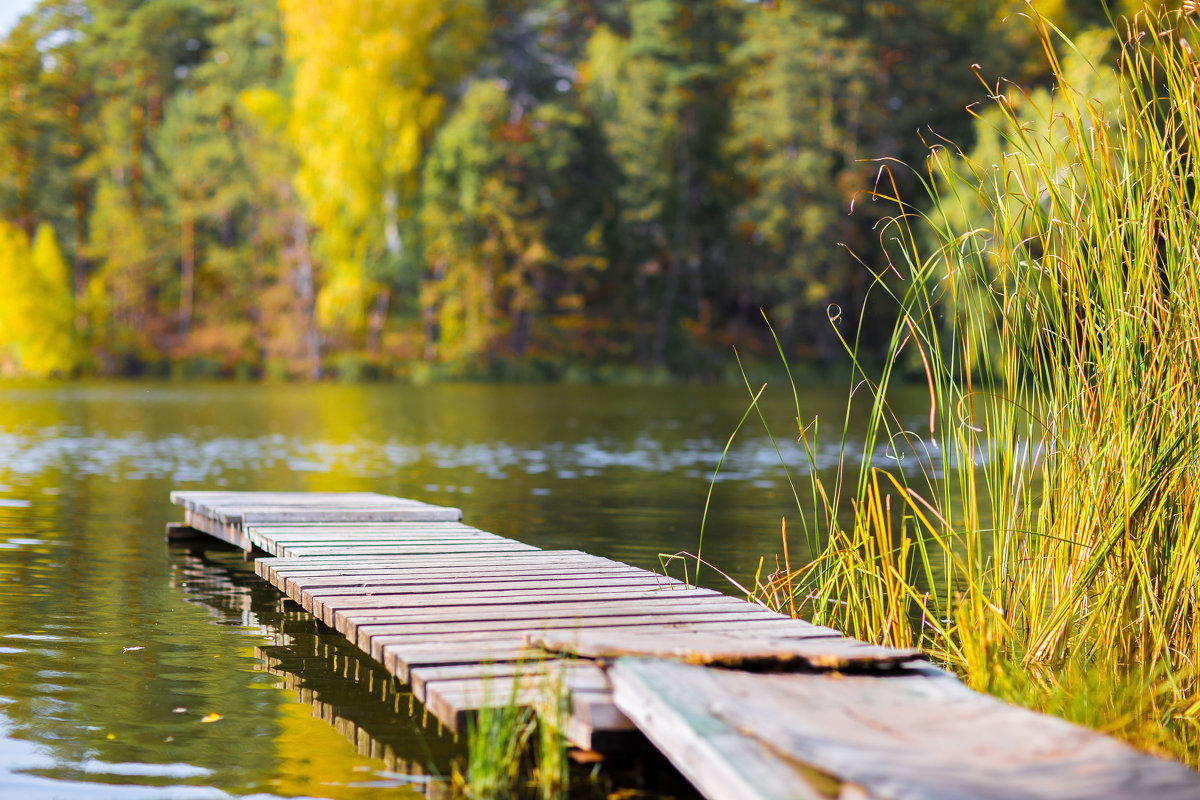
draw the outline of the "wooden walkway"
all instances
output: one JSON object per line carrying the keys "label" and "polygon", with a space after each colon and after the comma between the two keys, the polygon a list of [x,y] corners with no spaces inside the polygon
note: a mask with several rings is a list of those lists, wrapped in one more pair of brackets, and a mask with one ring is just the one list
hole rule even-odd
{"label": "wooden walkway", "polygon": [[1182,766],[1142,755],[1097,734],[978,695],[918,659],[918,653],[875,647],[730,597],[580,551],[546,551],[464,525],[459,510],[367,493],[173,492],[170,499],[185,509],[185,526],[173,526],[173,534],[201,531],[266,556],[256,559],[255,572],[408,684],[430,713],[456,731],[480,708],[544,702],[551,692],[566,693],[568,739],[579,748],[604,750],[639,728],[709,798],[966,798],[1200,797],[1200,777]]}

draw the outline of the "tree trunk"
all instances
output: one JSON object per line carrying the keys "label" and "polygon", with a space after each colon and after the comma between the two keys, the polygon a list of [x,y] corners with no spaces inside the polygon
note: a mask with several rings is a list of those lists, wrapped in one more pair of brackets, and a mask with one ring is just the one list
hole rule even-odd
{"label": "tree trunk", "polygon": [[648,282],[645,265],[640,264],[636,267],[635,290],[636,324],[635,337],[635,356],[638,366],[643,369],[647,367],[649,358],[647,329],[648,325],[647,316],[647,310],[649,302],[648,293]]}
{"label": "tree trunk", "polygon": [[369,356],[373,359],[377,359],[381,354],[381,342],[383,329],[386,321],[387,311],[390,299],[390,290],[383,286],[376,295],[375,301],[368,317],[368,330],[367,347]]}
{"label": "tree trunk", "polygon": [[189,333],[193,314],[193,305],[195,270],[194,233],[194,220],[186,204],[182,215],[181,234],[181,286],[179,332],[184,337]]}
{"label": "tree trunk", "polygon": [[72,180],[72,197],[75,226],[74,236],[75,248],[73,267],[74,294],[76,312],[75,321],[75,329],[78,334],[84,334],[87,324],[84,300],[86,289],[86,263],[84,255],[86,247],[86,218],[87,210],[83,184],[76,175]]}
{"label": "tree trunk", "polygon": [[315,319],[315,287],[314,274],[307,232],[307,225],[301,212],[296,211],[293,221],[293,240],[297,256],[297,269],[296,278],[302,318],[304,326],[304,354],[309,362],[309,377],[313,380],[319,380],[321,376],[320,347],[320,338]]}
{"label": "tree trunk", "polygon": [[653,357],[654,365],[660,367],[664,365],[672,315],[678,288],[680,267],[676,262],[676,257],[667,258],[664,294],[657,315],[653,346]]}

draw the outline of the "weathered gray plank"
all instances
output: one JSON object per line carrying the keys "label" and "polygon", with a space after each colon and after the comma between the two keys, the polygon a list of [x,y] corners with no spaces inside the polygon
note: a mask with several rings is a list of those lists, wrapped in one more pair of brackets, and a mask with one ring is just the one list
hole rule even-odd
{"label": "weathered gray plank", "polygon": [[576,617],[557,619],[504,619],[483,621],[471,619],[461,621],[417,622],[409,624],[363,624],[349,620],[341,632],[362,649],[378,659],[383,650],[390,645],[422,647],[429,641],[445,642],[451,646],[500,634],[515,647],[544,652],[525,643],[525,634],[532,630],[574,628],[640,626],[667,626],[679,623],[728,622],[748,623],[763,620],[759,612],[749,610],[745,612],[687,612],[673,611],[646,615]]}
{"label": "weathered gray plank", "polygon": [[411,626],[408,633],[375,633],[373,629],[365,628],[358,633],[356,644],[366,652],[377,654],[385,645],[420,647],[432,642],[451,644],[503,640],[514,645],[528,644],[529,636],[540,631],[587,630],[619,632],[640,629],[652,629],[668,633],[676,631],[718,631],[735,624],[741,629],[763,629],[765,637],[791,635],[795,638],[843,637],[833,629],[813,626],[798,633],[795,628],[781,628],[777,620],[735,614],[671,616],[595,618],[557,621],[544,627],[531,628],[525,621],[501,621],[445,625]]}
{"label": "weathered gray plank", "polygon": [[465,578],[495,576],[510,574],[547,574],[574,572],[617,573],[644,575],[658,575],[628,565],[570,557],[545,557],[531,552],[524,560],[505,559],[496,561],[473,559],[468,563],[429,560],[415,563],[412,558],[381,558],[341,563],[327,559],[259,559],[261,566],[256,569],[262,578],[270,579],[276,575],[286,578],[319,579],[323,577],[343,578],[347,576],[407,579],[425,575],[437,577],[458,576]]}
{"label": "weathered gray plank", "polygon": [[575,659],[558,659],[527,663],[510,662],[504,663],[480,663],[445,666],[426,667],[413,670],[411,674],[411,689],[414,697],[423,702],[426,695],[426,684],[433,682],[471,678],[513,678],[517,676],[532,676],[545,675],[559,664],[578,663]]}
{"label": "weathered gray plank", "polygon": [[383,555],[442,555],[444,562],[460,555],[510,553],[537,551],[536,547],[513,541],[505,542],[437,546],[358,542],[348,541],[334,546],[324,545],[281,545],[275,548],[279,555],[285,557],[317,557],[335,555],[355,555],[360,556]]}
{"label": "weathered gray plank", "polygon": [[722,602],[727,598],[705,596],[675,599],[653,597],[635,600],[602,600],[585,603],[556,603],[528,607],[514,607],[505,603],[483,603],[452,608],[424,610],[419,608],[405,608],[356,611],[352,609],[343,611],[332,605],[328,606],[339,630],[348,621],[355,625],[392,625],[446,623],[493,620],[520,620],[581,619],[598,616],[643,616],[690,613],[696,614],[745,613],[770,617],[774,614],[741,601]]}
{"label": "weathered gray plank", "polygon": [[[431,556],[410,557],[398,556],[371,558],[356,554],[326,556],[319,559],[265,558],[259,559],[267,569],[298,573],[332,567],[394,568],[408,566],[448,566],[447,559]],[[490,556],[482,556],[486,559],[481,565],[467,554],[461,564],[454,564],[465,570],[478,566],[489,568],[501,564],[516,565],[528,563],[620,563],[572,551],[556,551],[532,550],[528,551],[515,551],[504,557],[504,561],[490,562]]]}
{"label": "weathered gray plank", "polygon": [[653,583],[641,585],[634,584],[608,585],[594,581],[573,586],[556,585],[551,583],[511,586],[488,584],[482,586],[471,584],[462,585],[446,584],[418,587],[409,592],[390,592],[374,586],[354,592],[343,587],[324,593],[308,589],[301,592],[303,608],[324,619],[325,610],[370,610],[419,608],[424,611],[458,606],[502,603],[509,606],[542,605],[550,603],[604,601],[618,599],[639,600],[656,598],[663,593],[669,593],[678,598],[693,598],[719,595],[713,591],[659,586]]}
{"label": "weathered gray plank", "polygon": [[482,642],[477,644],[457,643],[449,645],[433,644],[418,648],[407,648],[395,649],[384,647],[377,658],[387,670],[404,682],[409,683],[410,670],[423,666],[543,660],[549,657],[544,650],[502,642]]}
{"label": "weathered gray plank", "polygon": [[1181,765],[1144,755],[1102,735],[974,693],[952,678],[934,678],[923,675],[857,676],[818,674],[753,674],[652,659],[622,658],[610,670],[616,704],[711,800],[743,800],[812,797],[794,789],[802,780],[797,764],[807,765],[862,787],[871,798],[915,800],[974,800],[1122,798],[1191,799],[1200,797],[1200,776]]}
{"label": "weathered gray plank", "polygon": [[360,587],[305,587],[302,591],[305,605],[329,604],[339,608],[406,609],[414,606],[429,610],[442,605],[509,603],[519,604],[552,602],[572,599],[582,602],[592,593],[605,596],[594,598],[598,600],[615,600],[624,595],[630,600],[653,599],[669,596],[675,599],[709,597],[723,600],[727,598],[714,590],[660,583],[650,578],[606,580],[595,575],[573,581],[561,579],[469,582],[432,582],[424,585],[410,584],[398,585],[376,584]]}
{"label": "weathered gray plank", "polygon": [[443,591],[443,586],[450,585],[467,591],[489,586],[520,588],[524,587],[533,588],[550,585],[568,587],[593,584],[643,586],[688,586],[682,582],[632,568],[621,570],[600,570],[588,568],[544,569],[514,569],[495,572],[463,574],[453,570],[431,570],[428,574],[417,571],[366,576],[360,573],[346,574],[341,571],[331,575],[306,576],[303,581],[304,590],[315,595],[338,593],[339,589],[373,588],[382,594],[390,592],[404,594],[424,591],[433,592]]}
{"label": "weathered gray plank", "polygon": [[323,598],[342,596],[378,598],[383,603],[388,597],[399,599],[420,595],[439,595],[448,593],[457,595],[502,592],[519,596],[523,591],[535,596],[553,596],[556,592],[571,593],[593,589],[608,592],[625,590],[636,593],[663,591],[696,591],[693,587],[663,582],[652,577],[629,575],[606,576],[591,574],[582,574],[574,578],[557,575],[539,577],[522,576],[514,579],[490,577],[468,581],[440,581],[395,583],[375,582],[346,585],[345,579],[333,585],[305,583],[304,593],[306,597]]}
{"label": "weathered gray plank", "polygon": [[247,525],[272,522],[363,521],[456,521],[462,518],[460,509],[432,505],[414,500],[390,497],[374,493],[246,492],[196,492],[171,492],[171,501],[188,511],[224,524]]}
{"label": "weathered gray plank", "polygon": [[[484,617],[525,619],[525,612],[534,612],[546,617],[578,619],[577,609],[581,603],[602,610],[619,601],[639,604],[649,602],[654,613],[669,608],[657,599],[664,590],[658,587],[646,587],[639,591],[622,588],[606,591],[602,588],[582,589],[573,591],[557,589],[552,592],[510,591],[482,593],[455,592],[438,595],[418,595],[403,597],[354,599],[343,595],[326,598],[314,598],[304,594],[302,605],[328,625],[336,628],[339,614],[349,622],[358,618],[431,620],[433,615],[464,610],[463,618],[475,618],[474,614],[484,608],[503,611],[483,611],[478,615]],[[710,596],[702,590],[678,590],[673,592],[680,603]]]}
{"label": "weathered gray plank", "polygon": [[410,521],[374,522],[351,521],[347,522],[327,521],[318,523],[258,523],[247,528],[269,535],[297,533],[297,534],[331,532],[364,533],[409,532],[415,533],[426,532],[475,533],[479,534],[496,535],[476,527],[459,522],[449,521]]}
{"label": "weathered gray plank", "polygon": [[[328,574],[329,570],[369,574],[374,570],[385,572],[402,569],[433,568],[446,568],[448,559],[432,555],[410,555],[406,556],[380,556],[375,559],[365,559],[360,556],[331,556],[312,559],[312,566],[303,564],[307,559],[283,558],[258,559],[254,567],[259,575],[278,585],[279,578],[301,580],[304,575],[318,572]],[[524,567],[532,565],[574,566],[593,563],[570,554],[558,555],[553,551],[506,551],[498,553],[463,553],[456,556],[452,565],[464,574],[503,567]],[[367,566],[373,562],[376,566]]]}
{"label": "weathered gray plank", "polygon": [[787,639],[725,632],[669,632],[653,631],[599,632],[578,630],[532,634],[528,641],[549,651],[611,661],[623,656],[642,656],[671,659],[688,663],[719,666],[782,667],[797,665],[820,669],[881,668],[891,667],[922,658],[918,650],[879,647],[848,638]]}

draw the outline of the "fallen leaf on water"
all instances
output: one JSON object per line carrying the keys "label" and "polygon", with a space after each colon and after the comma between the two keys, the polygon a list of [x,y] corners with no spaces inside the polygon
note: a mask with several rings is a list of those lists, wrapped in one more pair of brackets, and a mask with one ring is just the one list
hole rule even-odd
{"label": "fallen leaf on water", "polygon": [[201,719],[201,723],[211,723],[222,719],[221,715],[217,713],[210,713]]}
{"label": "fallen leaf on water", "polygon": [[116,739],[116,735],[114,733],[110,732],[106,734],[106,739],[109,740],[114,740]]}

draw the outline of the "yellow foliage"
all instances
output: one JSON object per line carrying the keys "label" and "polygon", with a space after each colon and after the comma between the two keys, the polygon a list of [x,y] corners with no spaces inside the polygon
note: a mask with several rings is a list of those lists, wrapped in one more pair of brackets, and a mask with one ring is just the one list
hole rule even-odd
{"label": "yellow foliage", "polygon": [[483,9],[479,0],[281,0],[288,59],[296,66],[288,130],[301,163],[295,183],[308,208],[309,220],[321,233],[318,244],[325,259],[329,284],[320,292],[319,317],[323,324],[335,324],[352,330],[359,327],[369,289],[364,276],[364,260],[386,247],[385,231],[405,211],[388,197],[404,199],[412,193],[428,133],[440,122],[446,102],[439,92],[467,70],[483,31]]}
{"label": "yellow foliage", "polygon": [[32,249],[23,231],[7,223],[0,222],[0,286],[5,287],[0,294],[0,368],[5,372],[41,377],[70,373],[77,363],[72,339],[73,305],[69,271],[51,227],[45,223],[38,228]]}
{"label": "yellow foliage", "polygon": [[359,269],[351,263],[333,271],[334,276],[321,290],[317,296],[316,313],[319,324],[326,328],[339,328],[343,330],[354,331],[361,329],[365,321],[364,308],[368,287]]}
{"label": "yellow foliage", "polygon": [[277,92],[261,87],[243,90],[238,96],[238,102],[250,117],[270,130],[282,131],[286,126],[288,118],[288,110],[282,97]]}

